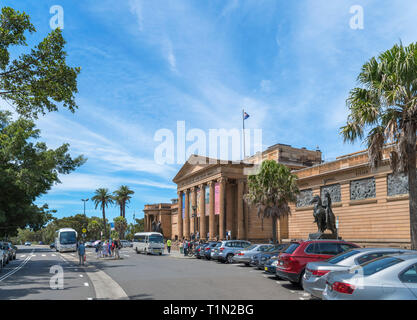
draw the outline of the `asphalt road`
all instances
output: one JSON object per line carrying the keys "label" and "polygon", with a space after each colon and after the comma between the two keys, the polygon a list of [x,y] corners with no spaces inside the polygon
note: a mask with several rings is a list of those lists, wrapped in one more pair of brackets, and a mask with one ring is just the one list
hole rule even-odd
{"label": "asphalt road", "polygon": [[[79,268],[76,261],[77,257],[76,253],[70,253],[60,254],[46,247],[37,246],[27,247],[19,246],[16,260],[9,263],[0,274],[0,299],[4,300],[13,299],[27,299],[44,300],[112,298],[113,293],[117,295],[117,299],[170,300],[174,299],[185,300],[194,300],[198,299],[207,300],[301,300],[309,299],[308,295],[299,288],[254,268],[233,264],[224,264],[213,261],[200,260],[191,258],[185,259],[168,255],[156,256],[137,254],[130,248],[121,249],[121,260],[98,259],[92,249],[87,249],[87,268]],[[50,269],[58,266],[62,267],[64,278],[63,289],[51,289],[51,277],[57,277]],[[53,281],[54,286],[58,283]]]}
{"label": "asphalt road", "polygon": [[[95,297],[94,289],[88,277],[86,276],[84,271],[75,264],[67,261],[59,254],[45,247],[37,246],[26,247],[22,246],[18,246],[17,259],[10,262],[5,266],[0,274],[0,299],[4,300],[15,299],[52,300],[69,300],[79,299],[83,300]],[[55,288],[59,286],[61,282],[53,280],[59,276],[54,269],[57,269],[61,266],[63,273],[63,289],[51,289],[51,279],[53,276],[52,287]]]}

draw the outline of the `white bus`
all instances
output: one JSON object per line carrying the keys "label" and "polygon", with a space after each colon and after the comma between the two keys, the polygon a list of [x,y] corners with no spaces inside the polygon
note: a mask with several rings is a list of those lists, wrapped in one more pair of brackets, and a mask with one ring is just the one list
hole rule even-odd
{"label": "white bus", "polygon": [[68,252],[68,251],[72,252],[77,251],[77,233],[74,229],[70,228],[63,228],[56,231],[55,245],[56,251],[63,252]]}
{"label": "white bus", "polygon": [[133,249],[138,253],[142,252],[148,254],[157,254],[162,255],[164,248],[164,239],[162,233],[152,232],[142,232],[134,234],[133,245]]}

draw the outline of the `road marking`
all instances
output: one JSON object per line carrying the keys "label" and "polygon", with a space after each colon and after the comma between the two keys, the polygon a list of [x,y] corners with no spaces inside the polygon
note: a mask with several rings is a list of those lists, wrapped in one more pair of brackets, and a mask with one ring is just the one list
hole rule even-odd
{"label": "road marking", "polygon": [[32,254],[32,257],[36,257],[36,255]]}
{"label": "road marking", "polygon": [[282,284],[278,281],[276,281],[277,284]]}
{"label": "road marking", "polygon": [[78,275],[81,277],[83,277],[83,275]]}
{"label": "road marking", "polygon": [[42,254],[42,257],[46,257],[46,255],[44,254]]}
{"label": "road marking", "polygon": [[57,255],[54,254],[50,255],[55,257]]}
{"label": "road marking", "polygon": [[87,287],[90,285],[86,282],[85,281],[84,286],[88,286]]}
{"label": "road marking", "polygon": [[87,300],[93,300],[93,298],[87,298]]}
{"label": "road marking", "polygon": [[20,258],[23,258],[27,255],[20,255]]}
{"label": "road marking", "polygon": [[0,278],[0,282],[4,280],[18,271],[25,265],[26,265],[29,260],[30,260],[32,256],[29,255],[21,264],[7,273],[1,277]]}
{"label": "road marking", "polygon": [[293,290],[290,290],[291,293],[297,293]]}

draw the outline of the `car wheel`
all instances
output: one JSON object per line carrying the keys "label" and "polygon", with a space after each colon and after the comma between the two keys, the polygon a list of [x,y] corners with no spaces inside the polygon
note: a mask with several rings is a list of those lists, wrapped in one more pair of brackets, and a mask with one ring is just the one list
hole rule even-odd
{"label": "car wheel", "polygon": [[304,276],[305,270],[303,270],[300,275],[299,282],[300,283],[298,283],[301,288],[304,289],[304,283],[303,285],[304,278],[303,280]]}
{"label": "car wheel", "polygon": [[136,254],[139,254],[139,252],[137,248],[138,247],[135,248]]}
{"label": "car wheel", "polygon": [[226,258],[226,262],[229,264],[232,264],[233,262],[233,254],[228,254]]}

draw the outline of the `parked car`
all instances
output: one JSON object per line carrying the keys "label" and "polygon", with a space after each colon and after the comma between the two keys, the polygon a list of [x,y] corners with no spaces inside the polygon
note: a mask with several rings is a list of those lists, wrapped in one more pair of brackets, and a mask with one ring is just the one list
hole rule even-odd
{"label": "parked car", "polygon": [[210,242],[208,242],[204,249],[204,254],[202,254],[202,257],[204,257],[208,260],[212,259],[211,258],[211,253],[213,249],[217,246],[218,242],[214,241]]}
{"label": "parked car", "polygon": [[216,252],[214,260],[215,259],[216,259],[221,262],[233,263],[233,257],[237,252],[250,246],[252,244],[248,241],[244,240],[224,240],[226,241],[221,241],[215,248],[215,252]]}
{"label": "parked car", "polygon": [[39,245],[44,245],[43,241],[39,241]]}
{"label": "parked car", "polygon": [[54,249],[55,247],[55,243],[51,243],[50,245],[50,249]]}
{"label": "parked car", "polygon": [[12,257],[12,260],[15,260],[16,258],[17,251],[17,247],[15,246],[10,242],[6,242],[6,243],[8,246],[10,253]]}
{"label": "parked car", "polygon": [[337,255],[327,260],[319,262],[312,262],[308,263],[302,280],[304,290],[316,298],[322,298],[322,294],[326,285],[327,276],[330,272],[339,271],[346,271],[353,267],[383,256],[395,254],[416,253],[415,251],[395,248],[356,248]]}
{"label": "parked car", "polygon": [[27,243],[26,241],[24,245],[27,246],[31,246],[31,242],[27,241]]}
{"label": "parked car", "polygon": [[347,271],[333,272],[329,273],[323,293],[323,298],[327,300],[417,300],[417,254],[402,254],[396,255],[384,256],[365,263],[357,267],[352,268]]}
{"label": "parked car", "polygon": [[15,259],[16,257],[16,253],[14,249],[12,248],[8,242],[0,242],[1,248],[1,249],[5,251],[7,257],[5,258],[7,259],[6,263],[7,263]]}
{"label": "parked car", "polygon": [[277,244],[273,246],[273,247],[266,251],[261,253],[260,254],[258,258],[257,268],[261,270],[264,270],[266,262],[272,258],[274,257],[278,257],[278,255],[289,245],[287,244]]}
{"label": "parked car", "polygon": [[218,254],[219,253],[218,248],[221,246],[222,242],[217,242],[215,246],[211,249],[210,256],[211,260],[217,260]]}
{"label": "parked car", "polygon": [[278,263],[278,256],[273,256],[265,262],[264,267],[265,272],[268,273],[276,275],[276,267]]}
{"label": "parked car", "polygon": [[236,263],[243,263],[247,266],[249,266],[251,259],[252,256],[258,253],[264,252],[266,250],[274,246],[271,244],[253,244],[243,250],[238,251],[233,257],[233,262]]}
{"label": "parked car", "polygon": [[0,245],[0,258],[1,263],[0,265],[2,269],[8,262],[8,254],[5,250],[4,251]]}
{"label": "parked car", "polygon": [[195,255],[195,256],[197,259],[201,259],[204,255],[205,249],[208,245],[207,243],[203,243],[201,244],[196,246]]}
{"label": "parked car", "polygon": [[279,256],[276,268],[276,275],[281,278],[289,281],[293,284],[302,285],[301,281],[304,274],[306,265],[310,262],[326,260],[338,254],[353,248],[359,248],[358,245],[341,240],[301,240],[292,242]]}
{"label": "parked car", "polygon": [[90,248],[94,247],[93,246],[93,242],[89,241],[85,242],[85,247]]}

